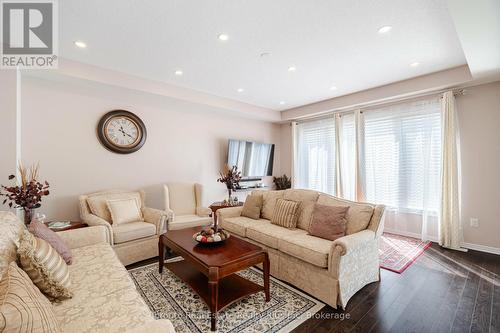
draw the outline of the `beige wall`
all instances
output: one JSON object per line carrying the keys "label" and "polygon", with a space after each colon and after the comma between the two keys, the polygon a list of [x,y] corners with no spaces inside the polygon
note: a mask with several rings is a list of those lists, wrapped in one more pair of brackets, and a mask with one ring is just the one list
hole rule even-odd
{"label": "beige wall", "polygon": [[[70,219],[78,218],[77,198],[79,194],[110,188],[145,188],[147,192],[147,203],[153,207],[163,208],[162,184],[169,181],[200,182],[206,186],[205,204],[224,198],[226,194],[224,185],[216,182],[217,175],[225,157],[228,138],[245,139],[276,144],[275,170],[279,170],[280,138],[279,126],[268,122],[238,118],[216,108],[141,92],[78,80],[69,80],[65,82],[54,82],[37,78],[23,77],[22,90],[22,156],[24,161],[40,161],[42,178],[51,183],[51,194],[41,209],[51,218]],[[100,145],[95,133],[98,120],[107,111],[121,108],[129,110],[141,117],[147,127],[148,135],[146,144],[138,152],[128,155],[121,155],[109,152]]]}
{"label": "beige wall", "polygon": [[[498,208],[500,201],[500,82],[486,84],[467,88],[464,96],[457,97],[457,106],[459,116],[461,135],[462,173],[463,189],[462,187],[462,220],[464,231],[464,241],[467,243],[496,248],[500,252],[500,212]],[[387,216],[385,228],[394,231],[410,235],[421,235],[421,219],[418,215],[406,214],[391,214]],[[281,157],[281,170],[289,173],[291,162],[290,154],[285,153],[292,142],[288,124],[281,124],[281,146],[283,150]],[[437,227],[430,225],[428,229],[429,236],[433,239],[437,239]],[[479,228],[470,227],[470,217],[479,218]]]}

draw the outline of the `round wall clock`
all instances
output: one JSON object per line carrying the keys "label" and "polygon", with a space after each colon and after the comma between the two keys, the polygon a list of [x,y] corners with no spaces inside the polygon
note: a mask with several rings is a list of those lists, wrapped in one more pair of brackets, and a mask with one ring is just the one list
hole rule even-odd
{"label": "round wall clock", "polygon": [[139,150],[145,143],[147,135],[146,128],[141,119],[131,112],[123,110],[115,110],[107,113],[101,118],[98,124],[97,129],[98,138],[104,147],[113,152],[123,154],[128,154]]}

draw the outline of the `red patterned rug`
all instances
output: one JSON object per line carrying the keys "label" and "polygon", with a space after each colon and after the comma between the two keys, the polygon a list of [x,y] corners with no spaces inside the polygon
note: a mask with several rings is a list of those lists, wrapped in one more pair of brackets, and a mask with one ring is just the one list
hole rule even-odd
{"label": "red patterned rug", "polygon": [[379,246],[379,253],[380,267],[397,273],[401,273],[413,263],[432,243],[428,241],[424,242],[419,239],[397,235],[396,234],[384,233],[382,236]]}

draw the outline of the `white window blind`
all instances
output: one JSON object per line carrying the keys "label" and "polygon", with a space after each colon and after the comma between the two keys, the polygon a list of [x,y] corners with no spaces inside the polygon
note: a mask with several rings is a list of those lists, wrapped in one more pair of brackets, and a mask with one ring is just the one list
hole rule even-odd
{"label": "white window blind", "polygon": [[296,163],[295,167],[296,181],[295,187],[300,188],[312,189],[331,194],[335,194],[335,132],[334,119],[333,118],[319,120],[303,123],[297,125],[296,139],[297,143],[296,154]]}
{"label": "white window blind", "polygon": [[364,166],[365,192],[366,200],[370,202],[379,203],[409,211],[418,211],[437,212],[439,208],[440,179],[441,167],[441,116],[438,98],[430,100],[410,102],[364,112]]}

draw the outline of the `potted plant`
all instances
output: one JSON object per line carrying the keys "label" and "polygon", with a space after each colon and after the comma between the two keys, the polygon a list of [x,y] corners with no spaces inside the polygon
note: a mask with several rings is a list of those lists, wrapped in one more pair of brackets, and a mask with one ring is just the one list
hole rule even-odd
{"label": "potted plant", "polygon": [[31,222],[34,210],[41,206],[42,197],[49,195],[49,184],[46,180],[43,184],[37,180],[39,168],[38,164],[32,166],[28,169],[25,168],[22,163],[19,163],[18,170],[20,176],[9,175],[8,180],[15,180],[15,185],[9,186],[1,185],[0,192],[0,196],[5,197],[3,204],[7,203],[10,208],[22,209],[24,216],[24,222],[27,226]]}
{"label": "potted plant", "polygon": [[291,179],[284,174],[283,176],[279,177],[273,177],[273,181],[275,184],[277,190],[283,190],[291,188]]}
{"label": "potted plant", "polygon": [[224,183],[226,186],[228,191],[229,201],[230,204],[232,201],[232,192],[235,188],[235,186],[239,186],[239,182],[241,179],[241,172],[239,172],[237,166],[230,167],[226,164],[223,171],[220,171],[220,176],[217,180],[217,182]]}

